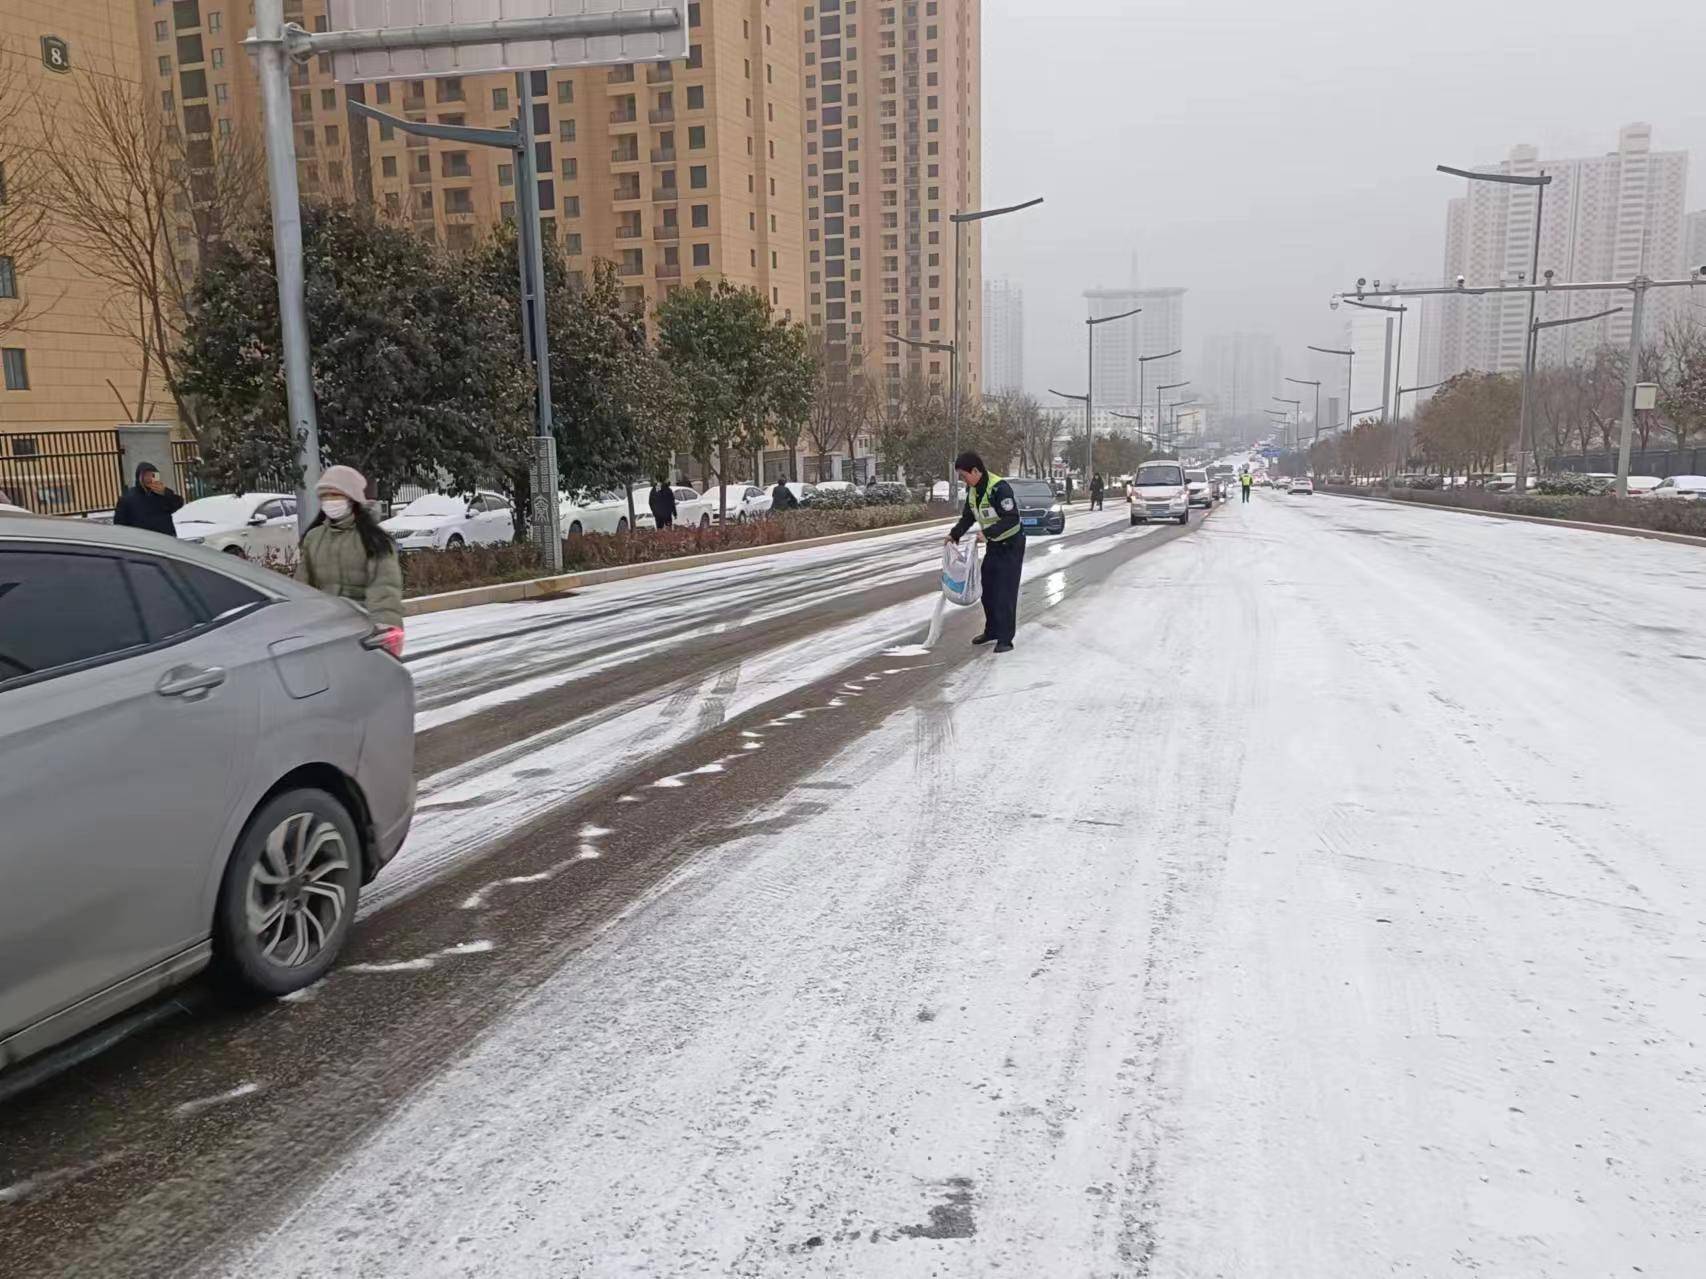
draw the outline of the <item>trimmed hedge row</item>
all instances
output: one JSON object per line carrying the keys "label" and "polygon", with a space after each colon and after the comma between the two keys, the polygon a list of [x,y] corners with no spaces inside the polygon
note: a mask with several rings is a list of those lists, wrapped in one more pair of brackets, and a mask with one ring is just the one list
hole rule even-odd
{"label": "trimmed hedge row", "polygon": [[[1706,536],[1706,503],[1646,498],[1620,500],[1612,496],[1519,495],[1468,488],[1433,490],[1393,487],[1374,491],[1384,497],[1417,504],[1592,523],[1661,532]],[[1370,490],[1325,485],[1326,491],[1359,496],[1370,496]]]}

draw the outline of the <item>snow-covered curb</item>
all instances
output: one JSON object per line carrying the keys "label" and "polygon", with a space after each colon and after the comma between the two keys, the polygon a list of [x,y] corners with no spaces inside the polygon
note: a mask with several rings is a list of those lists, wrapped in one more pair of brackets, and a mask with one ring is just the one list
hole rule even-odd
{"label": "snow-covered curb", "polygon": [[1657,540],[1698,547],[1706,547],[1706,537],[1630,527],[1507,512],[1499,512],[1425,502],[1415,502],[1366,494],[1346,492],[1340,489],[1322,487],[1316,491],[1326,495],[1404,507],[1470,515]]}
{"label": "snow-covered curb", "polygon": [[490,585],[408,599],[403,606],[406,617],[494,603],[514,602],[548,597],[589,586],[838,543],[849,542],[943,525],[944,518],[923,521],[753,547],[747,547],[644,563]]}

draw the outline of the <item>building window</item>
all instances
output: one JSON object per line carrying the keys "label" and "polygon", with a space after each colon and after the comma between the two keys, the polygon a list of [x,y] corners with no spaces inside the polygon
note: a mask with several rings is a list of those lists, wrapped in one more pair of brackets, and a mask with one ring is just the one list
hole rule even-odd
{"label": "building window", "polygon": [[690,188],[695,189],[705,189],[708,185],[708,171],[707,166],[701,165],[690,166]]}
{"label": "building window", "polygon": [[701,25],[701,4],[696,0],[688,5],[689,27],[697,27]]}
{"label": "building window", "polygon": [[16,281],[16,275],[13,258],[9,256],[0,256],[0,298],[9,299],[14,299],[18,297]]}
{"label": "building window", "polygon": [[325,141],[328,147],[338,147],[340,140],[340,135],[338,126],[332,125],[328,125],[324,127]]}
{"label": "building window", "polygon": [[216,104],[220,105],[224,105],[228,104],[229,98],[229,88],[227,84],[223,83],[219,83],[214,86],[214,96]]}
{"label": "building window", "polygon": [[688,133],[688,141],[689,149],[704,149],[706,145],[706,130],[704,125],[689,126]]}
{"label": "building window", "polygon": [[512,201],[505,201],[500,204],[500,220],[513,223],[516,218],[516,204]]}
{"label": "building window", "polygon": [[690,47],[686,66],[692,70],[703,66],[703,57],[702,46],[693,43]]}
{"label": "building window", "polygon": [[573,157],[566,157],[561,162],[561,176],[563,180],[568,181],[576,180],[578,176],[578,160]]}
{"label": "building window", "polygon": [[559,82],[557,97],[558,103],[564,105],[571,105],[574,101],[574,83],[571,79]]}
{"label": "building window", "polygon": [[231,121],[227,118],[222,117],[218,121],[218,133],[220,137],[225,138],[231,136],[232,130]]}
{"label": "building window", "polygon": [[578,255],[583,252],[582,241],[582,234],[577,232],[569,232],[565,238],[565,251],[571,255]]}
{"label": "building window", "polygon": [[509,106],[509,92],[508,88],[501,87],[492,89],[492,110],[507,110]]}
{"label": "building window", "polygon": [[224,65],[224,52],[223,48],[216,47],[211,51],[210,64],[213,70],[223,69]]}
{"label": "building window", "polygon": [[379,104],[389,104],[391,96],[390,84],[386,82],[379,82],[374,86],[375,102]]}
{"label": "building window", "polygon": [[446,211],[452,213],[472,213],[474,209],[471,190],[466,188],[447,189],[444,193]]}
{"label": "building window", "polygon": [[579,195],[564,196],[562,204],[564,217],[577,218],[581,216],[581,204]]}
{"label": "building window", "polygon": [[709,206],[702,204],[691,205],[690,212],[691,226],[697,228],[709,227]]}
{"label": "building window", "polygon": [[162,90],[160,94],[161,106],[162,111],[169,114],[174,110],[175,102],[173,93],[169,90]]}
{"label": "building window", "polygon": [[501,186],[512,186],[514,181],[514,169],[512,164],[499,164],[498,169],[498,181]]}
{"label": "building window", "polygon": [[335,110],[337,103],[335,89],[323,89],[321,92],[321,108],[327,110]]}
{"label": "building window", "polygon": [[396,178],[398,171],[396,156],[386,156],[382,158],[382,176],[388,178]]}
{"label": "building window", "polygon": [[705,95],[704,86],[700,85],[688,86],[686,94],[687,108],[691,110],[703,110],[705,105]]}
{"label": "building window", "polygon": [[437,81],[437,101],[441,102],[466,100],[461,77],[445,77]]}
{"label": "building window", "polygon": [[559,121],[559,140],[563,142],[576,142],[576,120],[569,118]]}
{"label": "building window", "polygon": [[[695,243],[692,247],[692,264],[696,267],[710,267],[710,245],[706,243]],[[8,364],[8,385],[10,388],[10,364]],[[11,352],[7,351],[9,357]]]}
{"label": "building window", "polygon": [[154,28],[155,40],[162,41],[168,39],[168,26],[167,22],[162,20],[155,23]]}
{"label": "building window", "polygon": [[3,363],[4,375],[4,385],[6,390],[22,391],[29,389],[29,384],[26,354],[23,348],[4,348],[0,353],[0,363]]}
{"label": "building window", "polygon": [[169,78],[172,71],[172,64],[169,55],[161,55],[158,59],[158,68],[159,74],[163,77]]}

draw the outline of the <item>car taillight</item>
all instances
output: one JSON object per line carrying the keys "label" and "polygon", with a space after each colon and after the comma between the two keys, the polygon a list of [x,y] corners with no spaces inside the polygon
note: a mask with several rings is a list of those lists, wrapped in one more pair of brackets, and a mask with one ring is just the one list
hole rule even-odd
{"label": "car taillight", "polygon": [[377,627],[361,640],[363,647],[372,650],[383,650],[394,658],[400,661],[403,655],[404,645],[404,632],[402,627]]}

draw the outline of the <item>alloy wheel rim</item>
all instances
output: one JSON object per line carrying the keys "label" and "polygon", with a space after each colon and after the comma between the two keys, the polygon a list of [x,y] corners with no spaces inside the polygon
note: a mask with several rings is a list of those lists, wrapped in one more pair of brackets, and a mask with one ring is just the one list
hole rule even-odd
{"label": "alloy wheel rim", "polygon": [[335,823],[305,811],[285,818],[270,831],[250,872],[246,902],[248,926],[265,960],[282,968],[298,968],[311,962],[324,951],[343,917],[347,900],[341,878],[351,866],[348,847]]}

